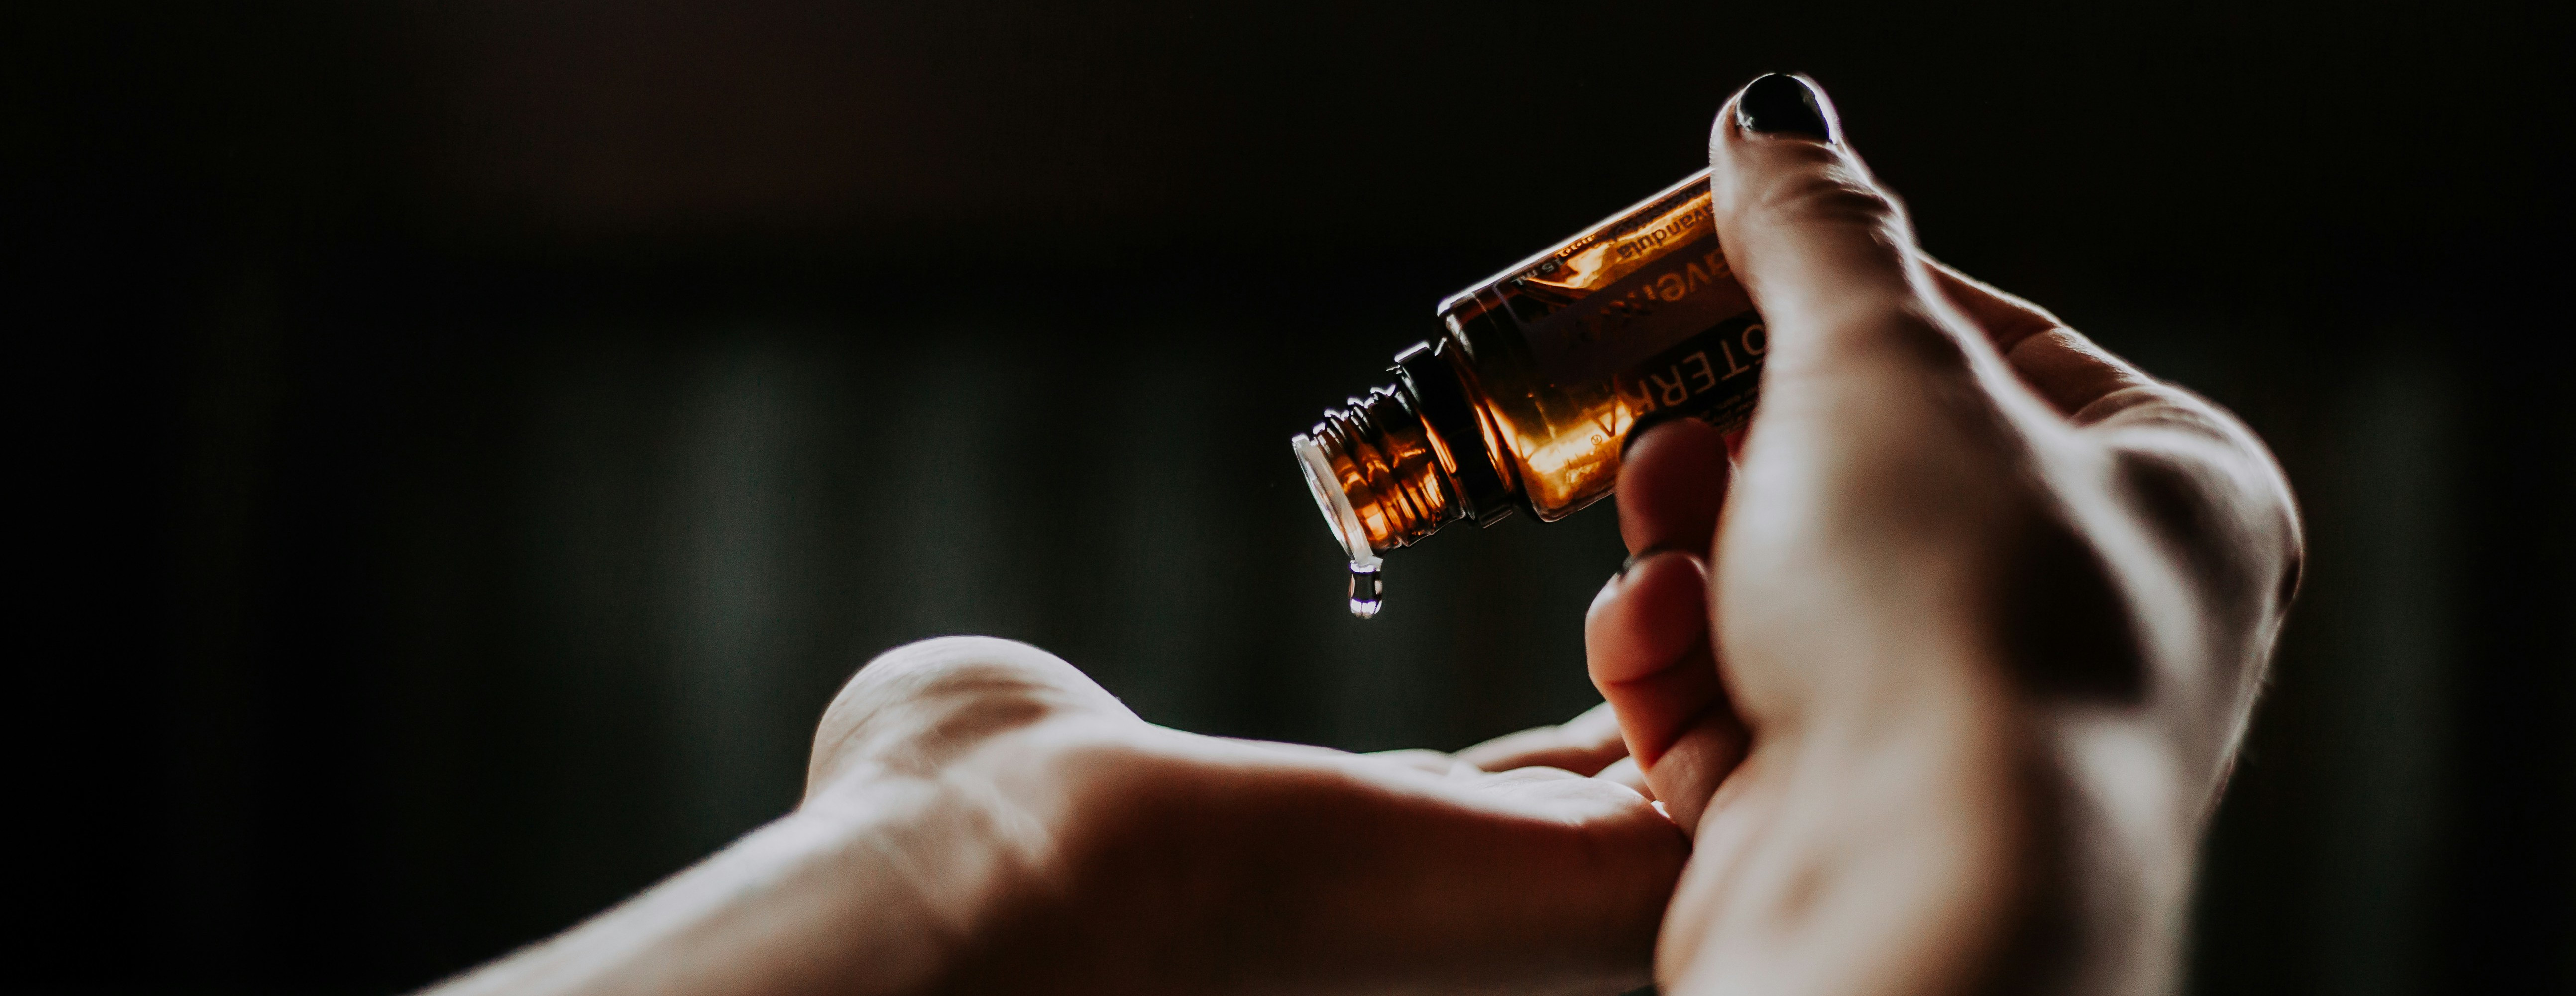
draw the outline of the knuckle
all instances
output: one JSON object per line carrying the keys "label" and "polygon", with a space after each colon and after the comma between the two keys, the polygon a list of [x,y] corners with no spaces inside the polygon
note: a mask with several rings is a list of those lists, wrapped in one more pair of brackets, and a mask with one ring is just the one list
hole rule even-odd
{"label": "knuckle", "polygon": [[[1757,211],[1776,220],[1878,230],[1902,234],[1908,226],[1902,204],[1892,195],[1848,167],[1835,163],[1816,168],[1785,170],[1754,205]],[[1903,239],[1896,244],[1908,244],[1911,239]]]}
{"label": "knuckle", "polygon": [[[1931,310],[1927,303],[1900,291],[1879,295],[1857,293],[1845,296],[1843,309],[1819,316],[1817,324],[1836,333],[1839,352],[1833,360],[1843,370],[1878,365],[1907,372],[1909,376],[1930,375],[1939,383],[1956,383],[1973,376],[1974,362],[1964,334]],[[1932,399],[1966,425],[1982,425],[1992,421],[1991,407],[1978,392],[1938,392]]]}
{"label": "knuckle", "polygon": [[2213,614],[2250,630],[2287,608],[2301,571],[2302,545],[2293,511],[2258,469],[2245,467],[2246,457],[2223,441],[2169,431],[2152,434],[2132,432],[2113,451],[2114,476],[2123,499],[2170,552]]}

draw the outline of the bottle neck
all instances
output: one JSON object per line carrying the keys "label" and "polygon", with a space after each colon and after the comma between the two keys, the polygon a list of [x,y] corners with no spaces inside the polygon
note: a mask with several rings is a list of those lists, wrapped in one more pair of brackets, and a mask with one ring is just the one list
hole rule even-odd
{"label": "bottle neck", "polygon": [[1365,397],[1351,399],[1347,409],[1328,409],[1312,431],[1293,440],[1327,520],[1356,563],[1374,561],[1375,555],[1410,545],[1464,515],[1462,507],[1448,485],[1426,424],[1405,390],[1389,386],[1372,389]]}

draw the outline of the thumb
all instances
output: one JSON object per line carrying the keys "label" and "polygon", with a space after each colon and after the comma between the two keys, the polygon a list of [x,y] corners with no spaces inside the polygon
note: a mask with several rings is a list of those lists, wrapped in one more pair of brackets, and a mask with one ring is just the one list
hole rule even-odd
{"label": "thumb", "polygon": [[[1831,102],[1804,77],[1769,75],[1754,80],[1721,110],[1711,138],[1712,212],[1724,254],[1763,317],[1768,336],[1760,403],[1749,424],[1710,579],[1720,659],[1727,660],[1736,709],[1756,731],[1851,691],[1877,671],[1861,662],[1910,659],[1937,645],[1968,661],[1984,632],[1974,624],[1987,602],[1985,563],[2029,510],[2008,484],[2023,478],[2023,448],[2005,427],[2039,400],[2017,397],[1997,350],[1941,291],[1901,208],[1847,145]],[[1818,606],[1842,606],[1836,627],[1789,626],[1783,620],[1816,618]],[[1942,632],[1927,632],[1925,620],[1946,620]]]}
{"label": "thumb", "polygon": [[1719,114],[1711,139],[1713,211],[1725,254],[1762,314],[1771,340],[1765,366],[1777,377],[1800,378],[1830,372],[1854,373],[1855,361],[1894,360],[1917,368],[1893,372],[1919,375],[1921,363],[1958,367],[1962,321],[1936,290],[1901,204],[1878,184],[1844,141],[1836,110],[1820,89],[1803,76],[1769,74],[1750,82]]}

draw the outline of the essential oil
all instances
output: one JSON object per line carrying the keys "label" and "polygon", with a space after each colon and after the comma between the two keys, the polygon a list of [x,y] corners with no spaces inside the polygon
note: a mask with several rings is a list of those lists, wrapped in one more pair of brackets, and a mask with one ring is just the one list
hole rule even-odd
{"label": "essential oil", "polygon": [[1418,542],[1451,522],[1472,521],[1486,527],[1522,509],[1544,523],[1559,520],[1612,493],[1624,443],[1638,427],[1668,418],[1695,417],[1729,431],[1740,428],[1753,408],[1767,333],[1727,264],[1714,231],[1708,173],[1703,171],[1438,304],[1444,335],[1400,351],[1391,370],[1396,383],[1373,389],[1290,441],[1325,519],[1353,563],[1352,611],[1372,617],[1382,603],[1381,554]]}

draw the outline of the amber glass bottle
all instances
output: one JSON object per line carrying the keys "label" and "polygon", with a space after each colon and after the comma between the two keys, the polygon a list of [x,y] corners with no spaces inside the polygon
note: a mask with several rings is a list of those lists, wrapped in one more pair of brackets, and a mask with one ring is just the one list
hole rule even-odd
{"label": "amber glass bottle", "polygon": [[1612,492],[1625,439],[1638,425],[1670,417],[1696,417],[1732,431],[1744,422],[1754,403],[1766,331],[1720,252],[1711,213],[1705,170],[1438,304],[1446,334],[1397,354],[1393,383],[1355,399],[1291,442],[1328,523],[1353,560],[1353,611],[1372,615],[1379,554],[1412,544],[1455,521],[1491,524],[1521,508],[1543,521],[1559,520]]}

